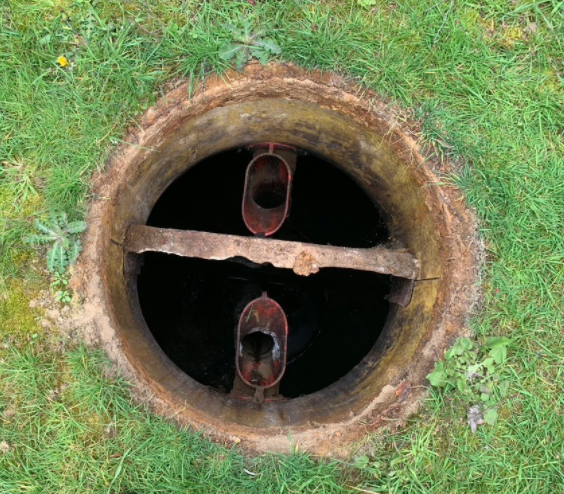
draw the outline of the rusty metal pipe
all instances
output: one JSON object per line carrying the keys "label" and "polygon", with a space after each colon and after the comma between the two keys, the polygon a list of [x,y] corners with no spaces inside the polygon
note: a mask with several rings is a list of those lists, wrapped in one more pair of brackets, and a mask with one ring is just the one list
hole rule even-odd
{"label": "rusty metal pipe", "polygon": [[285,313],[279,304],[267,296],[265,291],[261,297],[250,302],[243,311],[240,317],[237,330],[236,345],[236,368],[239,376],[249,387],[265,389],[270,388],[279,383],[285,371],[286,363],[288,325]]}
{"label": "rusty metal pipe", "polygon": [[242,208],[242,215],[247,228],[254,234],[258,236],[270,236],[280,229],[289,212],[292,177],[293,170],[289,163],[282,155],[289,153],[285,148],[283,152],[277,153],[275,144],[271,143],[268,150],[257,149],[254,157],[249,164],[246,171]]}

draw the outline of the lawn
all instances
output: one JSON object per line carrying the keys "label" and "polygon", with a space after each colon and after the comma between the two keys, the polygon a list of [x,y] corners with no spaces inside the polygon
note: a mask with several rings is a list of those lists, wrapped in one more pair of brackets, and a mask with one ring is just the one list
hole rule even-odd
{"label": "lawn", "polygon": [[[0,493],[112,493],[131,494],[212,492],[543,493],[564,493],[564,94],[564,2],[519,0],[385,2],[378,0],[339,1],[273,0],[240,1],[140,0],[4,0],[0,7]],[[38,299],[50,298],[67,287],[46,270],[45,251],[25,243],[36,219],[45,220],[52,212],[65,212],[71,221],[83,219],[88,204],[90,180],[138,116],[158,99],[176,78],[198,79],[227,70],[231,62],[221,57],[222,49],[247,27],[275,41],[281,51],[271,59],[340,73],[374,91],[421,123],[421,139],[436,155],[452,160],[457,174],[444,179],[456,182],[477,214],[487,253],[482,278],[484,302],[471,324],[477,346],[489,337],[502,336],[511,340],[503,370],[509,383],[495,426],[481,425],[473,435],[466,422],[466,403],[457,391],[431,390],[424,409],[404,426],[374,433],[352,451],[350,460],[329,460],[309,457],[294,446],[287,456],[249,456],[237,445],[217,445],[191,430],[180,430],[131,400],[127,383],[112,374],[103,354],[83,347],[55,324],[47,325]]]}

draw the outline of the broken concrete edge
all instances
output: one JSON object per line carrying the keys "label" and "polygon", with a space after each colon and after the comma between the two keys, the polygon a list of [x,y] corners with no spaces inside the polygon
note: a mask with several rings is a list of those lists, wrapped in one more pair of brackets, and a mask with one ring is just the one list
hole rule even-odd
{"label": "broken concrete edge", "polygon": [[[419,348],[422,357],[407,370],[395,376],[360,414],[352,414],[350,419],[327,425],[309,424],[309,428],[301,430],[284,430],[257,438],[252,432],[242,428],[232,427],[229,432],[210,430],[205,418],[191,411],[190,426],[205,432],[218,442],[239,442],[251,452],[262,451],[289,452],[289,431],[294,445],[299,443],[301,450],[329,456],[348,456],[350,445],[378,426],[387,426],[387,418],[403,420],[416,411],[425,392],[425,388],[413,387],[409,399],[403,399],[396,393],[402,384],[418,382],[430,372],[434,361],[442,358],[443,351],[451,345],[455,338],[469,333],[467,322],[480,301],[480,268],[484,260],[484,248],[476,233],[476,218],[467,208],[458,190],[443,186],[442,191],[450,205],[445,201],[442,208],[446,230],[440,233],[448,246],[442,254],[446,270],[436,307],[442,306],[444,311],[434,310],[433,317],[436,329],[420,343]],[[114,184],[124,166],[144,152],[142,145],[165,126],[168,114],[183,105],[197,105],[205,98],[213,98],[214,88],[225,91],[224,81],[211,77],[199,85],[191,99],[187,100],[189,83],[181,84],[147,112],[124,140],[130,144],[122,146],[111,157],[105,170],[93,179],[93,197],[102,198],[92,202],[88,217],[89,229],[84,238],[84,247],[72,281],[72,286],[79,297],[87,301],[77,310],[73,323],[81,329],[82,339],[94,346],[101,346],[116,364],[124,377],[133,383],[136,398],[149,406],[155,412],[186,425],[186,418],[182,416],[182,403],[171,404],[150,391],[137,372],[121,351],[121,343],[109,317],[103,310],[107,296],[98,266],[101,253],[99,233],[103,218],[111,213],[111,199],[125,184]],[[403,121],[399,126],[395,116],[376,95],[344,80],[340,76],[315,71],[307,72],[290,65],[269,64],[266,68],[251,63],[242,74],[230,73],[227,78],[234,84],[244,84],[247,78],[265,80],[278,78],[287,83],[319,85],[342,100],[354,99],[356,105],[364,106],[367,112],[378,111],[378,117],[389,130],[390,143],[400,140],[408,143],[412,153],[409,160],[416,169],[418,163],[426,162],[426,169],[421,171],[420,181],[428,185],[437,184],[439,180],[432,172],[449,173],[449,163],[422,154],[416,143],[418,124]],[[448,265],[459,256],[466,256],[465,272],[449,273]],[[463,205],[457,215],[452,210],[459,204]]]}

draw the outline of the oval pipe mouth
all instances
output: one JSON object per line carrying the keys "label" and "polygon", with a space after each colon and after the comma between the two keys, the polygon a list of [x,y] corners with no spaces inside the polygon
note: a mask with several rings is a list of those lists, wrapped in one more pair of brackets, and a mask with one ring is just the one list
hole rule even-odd
{"label": "oval pipe mouth", "polygon": [[237,351],[236,368],[238,376],[250,387],[267,389],[276,386],[283,377],[286,367],[288,324],[286,316],[280,305],[265,294],[250,302],[243,311],[240,317],[237,332],[237,340],[236,347]]}
{"label": "oval pipe mouth", "polygon": [[[273,64],[264,67],[251,63],[242,74],[232,72],[227,79],[210,77],[188,100],[189,81],[170,92],[156,108],[151,108],[109,161],[105,172],[95,179],[84,247],[72,283],[85,300],[86,339],[99,342],[134,384],[140,399],[148,399],[158,412],[211,434],[222,442],[238,436],[251,450],[287,452],[289,433],[302,450],[324,455],[345,452],[370,429],[401,421],[417,410],[435,362],[456,337],[468,334],[467,319],[479,297],[477,265],[482,253],[474,219],[455,187],[440,184],[438,174],[448,173],[449,164],[425,155],[415,138],[417,127],[404,118],[397,118],[378,96],[330,74]],[[330,270],[367,266],[379,276],[392,276],[387,317],[377,341],[347,374],[323,388],[288,399],[241,400],[198,382],[171,360],[153,334],[141,309],[138,281],[145,256],[159,255],[169,259],[162,249],[164,240],[168,252],[198,258],[185,269],[193,270],[197,263],[231,262],[252,271],[258,263],[313,282]],[[297,191],[302,171],[294,183],[292,163],[275,149],[272,169],[282,173],[276,183],[287,192],[283,203],[265,201],[248,187],[244,193],[251,207],[278,214],[264,227],[251,229],[241,218],[241,194],[234,201],[241,229],[232,235],[234,250],[229,252],[219,239],[214,253],[201,230],[185,231],[148,227],[147,222],[159,198],[171,185],[208,158],[235,149],[250,149],[256,143],[279,142],[320,158],[344,172],[380,208],[389,236],[385,245],[347,248],[347,257],[330,241],[315,251],[304,249],[307,240],[287,242],[293,250],[291,257],[279,259],[272,248],[285,240],[255,237],[283,231],[287,220],[292,186],[292,216],[298,208]],[[243,377],[245,365],[272,355],[277,342],[283,359],[284,333],[268,332],[263,325],[248,328],[236,339],[238,317],[233,318],[228,341],[235,356],[238,340],[247,359],[238,364]],[[282,366],[263,380],[268,385],[277,380]],[[324,300],[312,292],[308,299],[317,304]],[[278,297],[269,287],[268,295],[278,302]],[[289,321],[293,313],[281,304]],[[290,366],[287,362],[283,380],[288,378]],[[409,283],[395,283],[398,279],[412,279]],[[189,212],[198,214],[198,204]],[[208,335],[218,337],[211,327]],[[344,339],[355,341],[345,332]]]}
{"label": "oval pipe mouth", "polygon": [[276,154],[268,152],[256,155],[247,167],[245,178],[245,185],[242,206],[243,219],[248,229],[255,235],[268,237],[277,232],[282,226],[289,212],[291,191],[292,175],[290,167],[284,158]]}

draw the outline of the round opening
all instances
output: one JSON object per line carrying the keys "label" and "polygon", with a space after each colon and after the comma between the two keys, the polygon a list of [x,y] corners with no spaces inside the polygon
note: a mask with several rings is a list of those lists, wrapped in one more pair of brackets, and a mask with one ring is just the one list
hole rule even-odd
{"label": "round opening", "polygon": [[273,353],[275,348],[275,339],[270,335],[260,331],[256,331],[245,336],[241,342],[241,357],[251,363],[251,370],[248,377],[245,377],[244,381],[252,386],[263,387],[269,385],[269,376],[273,375],[275,358]]}
{"label": "round opening", "polygon": [[[359,438],[366,424],[374,426],[403,418],[413,411],[424,392],[425,376],[453,338],[464,333],[466,317],[475,299],[477,245],[473,221],[457,190],[440,185],[434,171],[447,172],[446,165],[425,157],[411,135],[372,94],[369,101],[337,77],[288,67],[250,65],[243,74],[231,74],[229,86],[221,78],[206,81],[206,89],[187,100],[187,85],[176,88],[157,109],[152,109],[109,164],[108,173],[97,182],[89,230],[77,275],[84,282],[87,307],[103,344],[160,411],[227,440],[235,435],[256,449],[287,451],[289,433],[303,448],[323,454]],[[285,318],[269,319],[267,303],[256,326],[241,323],[251,302],[260,298],[283,310]],[[251,382],[254,368],[268,386]]]}
{"label": "round opening", "polygon": [[274,347],[274,340],[272,336],[260,331],[256,331],[245,336],[241,342],[242,348],[242,353],[244,354],[255,362],[259,362],[267,357],[271,354]]}
{"label": "round opening", "polygon": [[[235,375],[235,329],[243,308],[264,292],[279,303],[287,315],[289,328],[286,371],[280,383],[280,395],[293,398],[320,390],[342,378],[368,354],[382,332],[388,313],[389,276],[346,269],[328,269],[309,277],[300,276],[289,270],[253,263],[243,258],[235,258],[228,261],[205,261],[157,253],[146,253],[137,284],[142,313],[157,343],[177,366],[198,382],[224,393],[232,392]],[[300,156],[293,183],[291,212],[274,238],[326,245],[366,248],[385,242],[389,237],[380,209],[346,173],[315,155]],[[253,153],[246,149],[234,149],[213,155],[197,164],[169,186],[156,203],[147,223],[155,227],[203,231],[252,237],[243,221],[240,208],[246,170]]]}
{"label": "round opening", "polygon": [[285,201],[285,188],[279,184],[273,184],[272,186],[266,187],[257,188],[254,192],[252,197],[256,204],[264,209],[273,209],[282,205]]}

